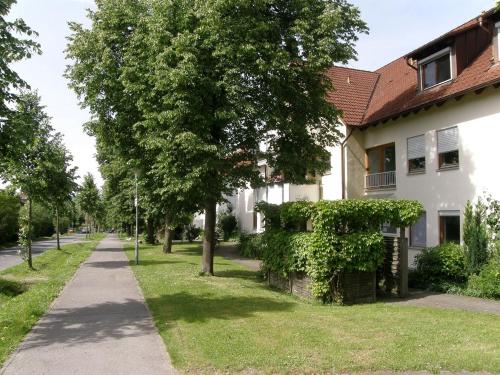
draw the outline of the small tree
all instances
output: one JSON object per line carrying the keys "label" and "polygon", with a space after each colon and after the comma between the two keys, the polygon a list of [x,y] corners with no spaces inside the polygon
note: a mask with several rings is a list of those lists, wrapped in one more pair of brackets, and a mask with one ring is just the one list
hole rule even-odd
{"label": "small tree", "polygon": [[45,171],[47,180],[47,193],[48,199],[47,204],[52,207],[55,217],[55,224],[57,244],[57,249],[60,249],[60,225],[59,221],[61,212],[66,204],[70,202],[78,186],[76,182],[76,168],[69,166],[73,158],[62,143],[60,135],[58,133],[51,143],[49,148],[50,158],[50,162],[46,167]]}
{"label": "small tree", "polygon": [[84,180],[77,196],[77,201],[82,211],[85,213],[87,221],[89,222],[91,229],[96,217],[97,212],[98,214],[98,208],[100,201],[100,196],[99,191],[92,175],[89,173],[84,176]]}
{"label": "small tree", "polygon": [[483,265],[488,261],[488,237],[486,221],[486,207],[479,198],[479,200],[475,207],[468,201],[465,207],[464,216],[463,235],[466,253],[466,267],[469,275],[478,273]]}
{"label": "small tree", "polygon": [[7,131],[13,139],[5,148],[9,157],[3,160],[3,179],[8,181],[21,190],[27,200],[28,207],[26,215],[21,218],[20,239],[21,256],[27,260],[28,266],[32,269],[32,255],[31,251],[32,235],[32,208],[33,200],[44,203],[47,199],[47,190],[48,184],[46,170],[51,163],[51,143],[54,139],[53,130],[49,122],[50,120],[40,103],[40,98],[36,92],[24,92],[19,97],[15,111],[6,123]]}

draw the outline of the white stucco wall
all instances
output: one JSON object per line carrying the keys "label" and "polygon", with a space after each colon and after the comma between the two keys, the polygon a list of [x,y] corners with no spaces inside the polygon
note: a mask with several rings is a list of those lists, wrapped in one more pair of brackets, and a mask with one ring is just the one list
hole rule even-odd
{"label": "white stucco wall", "polygon": [[[500,89],[489,88],[480,94],[469,94],[459,101],[451,100],[440,107],[435,106],[428,110],[369,128],[362,132],[358,140],[366,149],[380,145],[394,142],[396,151],[396,188],[391,190],[365,192],[366,196],[384,196],[396,198],[415,199],[423,204],[427,214],[427,247],[439,244],[439,223],[438,210],[459,210],[461,214],[461,224],[463,224],[463,210],[467,200],[475,201],[486,192],[500,199],[500,169],[496,152],[500,147]],[[458,126],[460,168],[454,170],[438,171],[437,146],[436,130],[444,129],[453,126]],[[425,174],[409,175],[407,161],[407,138],[425,134],[426,164]],[[347,171],[354,175],[356,171]]]}

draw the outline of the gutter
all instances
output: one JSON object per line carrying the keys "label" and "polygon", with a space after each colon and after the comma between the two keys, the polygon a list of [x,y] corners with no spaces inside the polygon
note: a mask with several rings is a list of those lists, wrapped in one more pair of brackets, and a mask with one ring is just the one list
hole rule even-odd
{"label": "gutter", "polygon": [[[342,187],[341,185],[342,196],[342,200],[346,199],[346,190],[345,183],[346,179],[345,156],[345,147],[346,143],[352,134],[354,130],[354,128],[349,128],[350,131],[346,138],[342,141],[340,145],[341,147],[341,181]],[[346,127],[347,129],[347,124]]]}

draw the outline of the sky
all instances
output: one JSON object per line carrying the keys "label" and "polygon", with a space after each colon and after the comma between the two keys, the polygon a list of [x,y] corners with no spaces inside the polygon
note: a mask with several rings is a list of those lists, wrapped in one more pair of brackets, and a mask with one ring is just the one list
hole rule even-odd
{"label": "sky", "polygon": [[[88,25],[86,17],[86,9],[94,6],[93,0],[19,0],[13,7],[8,18],[23,18],[29,26],[39,33],[37,40],[42,46],[43,54],[15,64],[14,68],[32,88],[38,90],[55,129],[63,134],[65,143],[72,154],[80,176],[90,172],[101,186],[102,180],[95,157],[95,140],[84,133],[82,125],[91,118],[87,110],[80,108],[77,97],[69,87],[63,75],[67,62],[64,51],[69,33],[68,22],[75,21]],[[358,60],[349,62],[348,67],[369,70],[374,70],[409,52],[494,6],[493,0],[349,0],[360,9],[362,18],[370,29],[369,35],[361,35],[357,44]]]}

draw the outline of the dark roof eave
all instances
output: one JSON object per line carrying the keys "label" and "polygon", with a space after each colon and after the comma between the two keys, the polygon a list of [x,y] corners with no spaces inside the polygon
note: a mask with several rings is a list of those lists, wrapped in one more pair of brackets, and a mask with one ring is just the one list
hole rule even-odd
{"label": "dark roof eave", "polygon": [[350,126],[354,126],[363,130],[371,126],[375,126],[381,122],[386,122],[392,119],[396,120],[398,118],[402,116],[406,116],[410,114],[415,111],[419,111],[424,108],[430,106],[437,104],[443,104],[447,101],[451,99],[465,95],[475,91],[482,90],[490,86],[500,87],[500,78],[496,78],[485,83],[472,87],[466,89],[449,95],[438,99],[429,101],[404,110],[405,111],[398,112],[364,124],[345,124]]}

